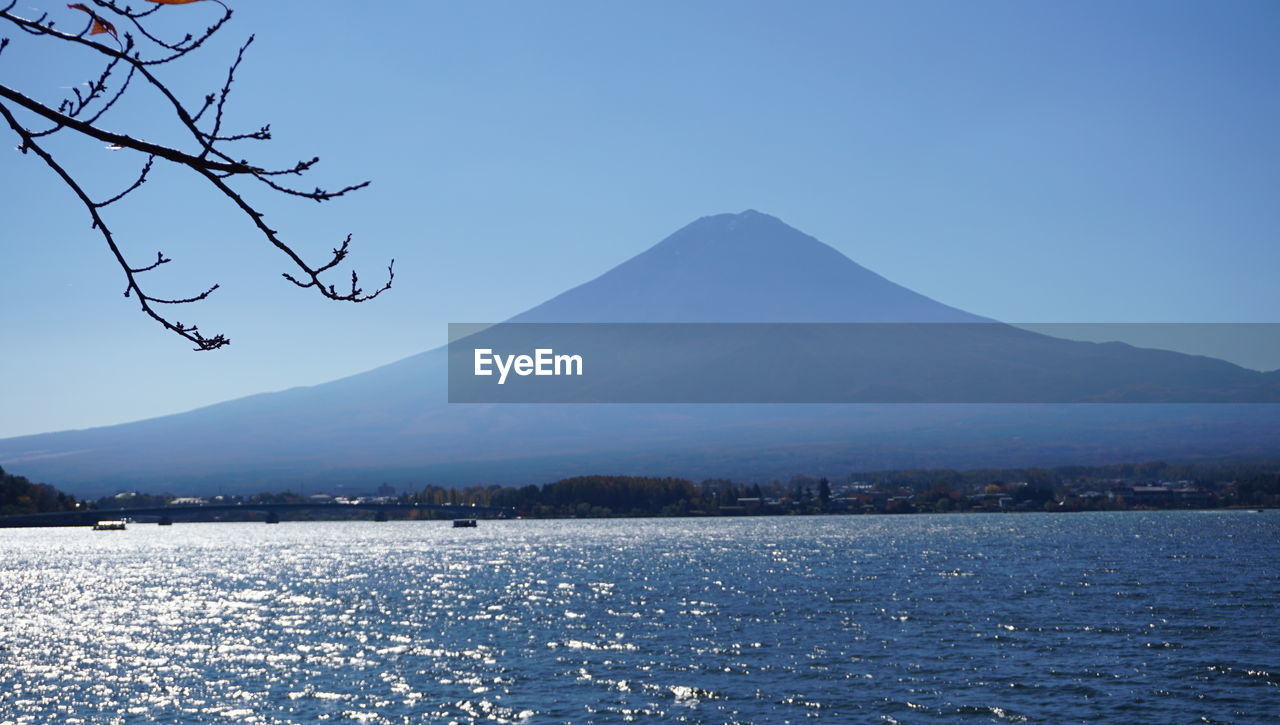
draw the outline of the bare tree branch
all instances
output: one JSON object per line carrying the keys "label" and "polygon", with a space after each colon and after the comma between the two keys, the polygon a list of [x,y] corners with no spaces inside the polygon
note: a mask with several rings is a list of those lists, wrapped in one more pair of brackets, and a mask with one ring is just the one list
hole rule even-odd
{"label": "bare tree branch", "polygon": [[[224,335],[204,336],[196,327],[173,321],[156,310],[155,305],[180,305],[202,301],[220,287],[216,283],[199,294],[172,299],[146,294],[137,277],[172,261],[159,252],[151,265],[131,266],[102,216],[103,209],[124,199],[144,185],[157,160],[184,168],[203,178],[247,218],[269,244],[282,252],[297,269],[282,275],[300,288],[312,288],[328,299],[356,302],[371,300],[390,288],[394,277],[394,259],[388,266],[386,282],[371,292],[365,292],[353,270],[349,291],[321,281],[321,275],[334,269],[348,256],[351,238],[349,234],[322,264],[311,265],[273,229],[267,226],[254,204],[231,184],[239,177],[250,177],[278,193],[323,202],[366,187],[367,181],[328,191],[318,186],[309,192],[277,182],[276,177],[305,175],[319,162],[318,156],[283,169],[271,169],[229,155],[221,144],[245,141],[266,141],[272,138],[269,124],[244,134],[223,132],[225,112],[239,69],[254,38],[250,35],[231,62],[221,89],[201,95],[202,103],[192,114],[173,89],[157,77],[151,68],[180,59],[203,47],[231,18],[232,10],[218,0],[223,13],[199,34],[188,33],[179,41],[164,40],[147,26],[151,17],[162,9],[161,4],[139,11],[111,0],[90,0],[92,7],[79,2],[67,7],[90,16],[83,30],[74,34],[57,29],[48,12],[32,19],[13,14],[16,0],[0,6],[0,30],[6,23],[41,41],[90,49],[102,59],[101,71],[53,106],[15,88],[8,81],[0,82],[0,115],[21,141],[18,150],[38,156],[87,208],[94,228],[98,231],[126,277],[125,295],[135,297],[144,313],[171,331],[196,344],[196,350],[214,350],[230,343]],[[65,132],[108,144],[112,148],[147,156],[135,180],[120,193],[95,202],[73,172],[40,139]],[[151,142],[132,134],[110,130],[100,123],[109,110],[147,88],[163,97],[194,150]],[[53,125],[40,129],[34,128],[25,114]],[[0,38],[0,55],[10,46],[10,38]],[[97,37],[109,38],[113,43],[98,42]],[[143,85],[130,83],[139,76]]]}
{"label": "bare tree branch", "polygon": [[[220,334],[208,339],[201,334],[196,326],[186,326],[179,322],[172,322],[160,314],[151,306],[152,302],[169,304],[174,302],[148,296],[138,284],[136,274],[153,269],[164,262],[159,261],[155,264],[144,268],[134,268],[129,265],[106,224],[98,212],[99,206],[92,201],[78,183],[24,128],[5,105],[0,104],[0,113],[9,125],[23,140],[20,150],[24,152],[32,151],[47,164],[79,198],[89,212],[93,222],[93,227],[98,230],[125,274],[128,281],[124,296],[136,295],[143,312],[170,330],[196,344],[196,350],[213,350],[229,344],[229,340]],[[186,301],[196,301],[205,298],[218,288],[214,285],[202,294]]]}
{"label": "bare tree branch", "polygon": [[143,184],[146,180],[147,176],[151,169],[155,158],[154,156],[149,156],[136,181],[124,190],[116,195],[102,202],[95,203],[95,206],[99,209],[103,208],[123,198]]}
{"label": "bare tree branch", "polygon": [[54,110],[4,85],[0,85],[0,97],[10,101],[42,117],[55,122],[59,127],[66,127],[96,139],[121,148],[127,148],[154,156],[158,156],[174,163],[194,168],[206,168],[234,173],[251,173],[257,170],[244,164],[228,163],[213,161],[187,154],[179,150],[132,138],[126,135],[110,132]]}

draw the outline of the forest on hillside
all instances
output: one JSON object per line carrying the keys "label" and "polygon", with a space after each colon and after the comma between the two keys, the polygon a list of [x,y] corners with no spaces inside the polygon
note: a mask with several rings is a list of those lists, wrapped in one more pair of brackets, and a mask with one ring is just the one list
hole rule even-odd
{"label": "forest on hillside", "polygon": [[0,515],[10,515],[68,511],[77,508],[77,501],[74,497],[46,484],[34,483],[24,477],[10,474],[0,467]]}

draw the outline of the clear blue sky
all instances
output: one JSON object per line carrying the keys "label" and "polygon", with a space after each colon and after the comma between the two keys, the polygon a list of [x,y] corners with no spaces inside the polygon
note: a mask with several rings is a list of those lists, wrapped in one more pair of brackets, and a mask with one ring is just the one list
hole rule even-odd
{"label": "clear blue sky", "polygon": [[[371,188],[326,206],[254,193],[286,238],[318,256],[352,231],[357,265],[373,279],[389,257],[397,258],[397,287],[368,306],[328,302],[279,280],[287,264],[220,200],[177,171],[163,173],[110,217],[136,259],[162,249],[176,260],[152,281],[156,292],[188,293],[207,281],[224,284],[216,297],[179,317],[233,338],[226,351],[198,354],[137,312],[85,213],[37,160],[16,154],[7,128],[0,158],[0,436],[126,421],[356,373],[445,342],[446,322],[503,319],[604,271],[701,215],[754,208],[779,217],[891,279],[945,303],[998,319],[1029,321],[1278,321],[1280,315],[1280,5],[1273,2],[761,2],[345,3],[230,0],[237,17],[200,57],[165,73],[193,99],[216,86],[240,39],[258,34],[241,73],[230,121],[248,130],[269,121],[277,137],[254,156],[284,162],[320,154],[315,182],[328,186],[369,177]],[[2,81],[43,98],[88,76],[71,54],[13,46],[0,61]],[[124,181],[134,172],[114,153],[94,145],[66,147],[66,158],[96,181]],[[105,125],[172,140],[160,107],[146,104],[106,116]],[[162,11],[202,28],[217,7],[198,4]]]}

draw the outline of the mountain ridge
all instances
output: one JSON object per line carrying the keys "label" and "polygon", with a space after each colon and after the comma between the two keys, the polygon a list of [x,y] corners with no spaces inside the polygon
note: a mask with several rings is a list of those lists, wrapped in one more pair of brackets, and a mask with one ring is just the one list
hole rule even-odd
{"label": "mountain ridge", "polygon": [[511,322],[975,322],[990,321],[930,299],[868,270],[832,247],[769,215],[750,209],[740,213],[704,216],[686,225],[653,246],[596,277],[511,318]]}

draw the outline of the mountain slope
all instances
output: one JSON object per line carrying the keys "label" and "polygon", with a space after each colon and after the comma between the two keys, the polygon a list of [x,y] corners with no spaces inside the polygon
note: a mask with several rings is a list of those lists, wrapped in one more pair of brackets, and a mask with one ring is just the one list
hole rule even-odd
{"label": "mountain slope", "polygon": [[676,232],[653,247],[596,278],[512,318],[512,322],[974,322],[984,319],[931,300],[869,271],[831,247],[769,215],[749,210],[741,213],[703,217]]}

